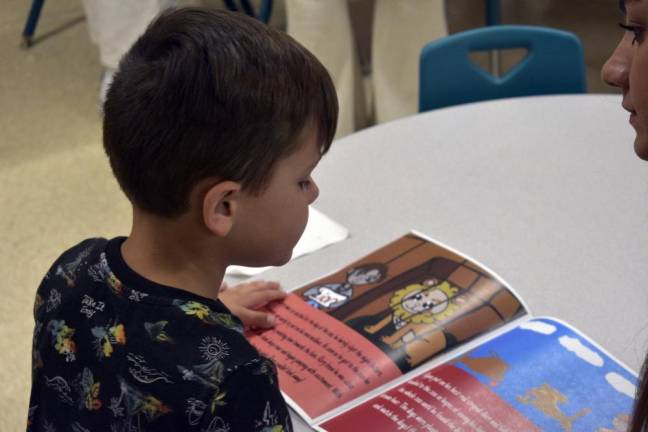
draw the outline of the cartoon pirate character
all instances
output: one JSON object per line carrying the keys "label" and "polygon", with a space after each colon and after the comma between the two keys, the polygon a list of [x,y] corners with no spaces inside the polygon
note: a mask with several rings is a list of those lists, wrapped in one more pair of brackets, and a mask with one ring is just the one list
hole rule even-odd
{"label": "cartoon pirate character", "polygon": [[[381,340],[393,349],[404,348],[412,358],[409,347],[416,341],[422,338],[426,339],[434,334],[438,337],[444,338],[434,324],[443,321],[453,315],[459,307],[458,303],[459,299],[455,298],[460,289],[453,286],[447,281],[440,282],[436,279],[432,278],[419,283],[411,284],[395,292],[390,299],[389,304],[390,313],[373,325],[367,325],[363,327],[368,334],[373,334],[384,329],[391,324],[392,333],[381,337]],[[445,346],[445,341],[438,340],[434,345],[439,344]]]}
{"label": "cartoon pirate character", "polygon": [[342,283],[330,283],[314,286],[305,291],[302,295],[308,304],[318,309],[325,309],[329,311],[337,308],[348,302],[353,297],[353,288],[356,286],[381,282],[387,275],[387,266],[382,263],[370,263],[350,269],[347,273],[346,282]]}

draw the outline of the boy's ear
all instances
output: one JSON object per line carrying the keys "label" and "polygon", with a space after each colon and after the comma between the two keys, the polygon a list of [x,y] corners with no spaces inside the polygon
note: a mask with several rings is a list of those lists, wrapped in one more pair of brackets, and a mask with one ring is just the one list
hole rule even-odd
{"label": "boy's ear", "polygon": [[237,210],[238,202],[237,197],[241,187],[240,183],[229,181],[221,181],[210,187],[205,194],[203,200],[203,220],[207,228],[213,233],[219,236],[224,237],[228,235],[234,223],[234,216]]}

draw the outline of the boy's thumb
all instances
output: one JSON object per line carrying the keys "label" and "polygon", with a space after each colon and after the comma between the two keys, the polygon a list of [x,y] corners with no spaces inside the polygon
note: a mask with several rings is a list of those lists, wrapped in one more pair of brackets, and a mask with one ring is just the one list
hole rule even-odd
{"label": "boy's thumb", "polygon": [[256,328],[272,328],[276,323],[276,318],[273,314],[265,312],[247,310],[244,315],[240,317],[243,322],[247,327]]}

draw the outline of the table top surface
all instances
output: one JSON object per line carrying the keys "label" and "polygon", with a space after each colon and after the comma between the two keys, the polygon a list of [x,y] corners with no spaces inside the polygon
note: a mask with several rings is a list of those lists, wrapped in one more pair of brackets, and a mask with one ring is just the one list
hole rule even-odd
{"label": "table top surface", "polygon": [[477,103],[433,111],[367,129],[335,142],[313,175],[322,192],[314,206],[350,230],[349,239],[262,274],[261,279],[278,280],[288,290],[342,267],[414,228],[479,261],[502,277],[525,301],[535,316],[553,316],[574,325],[635,371],[640,368],[648,343],[648,192],[646,177],[647,164],[635,157],[632,146],[634,133],[620,104],[622,98],[612,95],[582,95],[521,98]]}

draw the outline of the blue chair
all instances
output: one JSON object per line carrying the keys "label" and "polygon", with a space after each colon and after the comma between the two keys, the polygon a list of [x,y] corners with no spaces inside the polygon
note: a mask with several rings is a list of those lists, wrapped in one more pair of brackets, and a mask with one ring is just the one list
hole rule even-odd
{"label": "blue chair", "polygon": [[[510,97],[546,94],[586,93],[586,80],[583,50],[580,40],[573,33],[540,27],[506,25],[486,27],[455,34],[428,44],[423,48],[420,59],[420,73],[419,108],[420,112],[449,106],[478,101]],[[486,51],[523,48],[528,51],[527,56],[502,77],[495,77],[472,62],[469,57],[469,52]]]}

